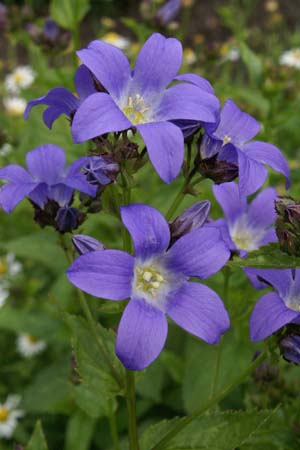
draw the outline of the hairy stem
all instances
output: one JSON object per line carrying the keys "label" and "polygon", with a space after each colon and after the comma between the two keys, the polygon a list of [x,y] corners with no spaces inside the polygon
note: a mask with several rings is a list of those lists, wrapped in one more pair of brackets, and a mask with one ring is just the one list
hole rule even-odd
{"label": "hairy stem", "polygon": [[202,407],[196,410],[190,415],[185,417],[166,434],[151,450],[163,450],[166,444],[172,439],[186,427],[195,419],[203,415],[207,411],[217,404],[246,379],[248,375],[252,373],[258,366],[260,366],[267,356],[267,351],[264,351],[253,361],[249,367],[236,378],[233,382],[228,384],[224,389],[211,399]]}
{"label": "hairy stem", "polygon": [[111,412],[108,418],[110,427],[110,431],[112,439],[113,446],[114,450],[120,450],[119,438],[118,434],[118,430],[116,421],[116,417],[114,412],[112,408],[111,407]]}

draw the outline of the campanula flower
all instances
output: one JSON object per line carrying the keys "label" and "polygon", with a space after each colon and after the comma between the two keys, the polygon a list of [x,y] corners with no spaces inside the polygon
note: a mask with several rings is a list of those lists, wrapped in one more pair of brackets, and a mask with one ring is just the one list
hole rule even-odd
{"label": "campanula flower", "polygon": [[179,238],[189,232],[199,228],[204,225],[208,217],[211,205],[208,200],[204,200],[196,203],[187,209],[173,221],[170,223],[171,241],[172,243]]}
{"label": "campanula flower", "polygon": [[179,12],[182,6],[181,4],[181,0],[169,0],[164,3],[164,5],[157,11],[156,15],[156,19],[161,26],[165,26],[175,18]]}
{"label": "campanula flower", "polygon": [[215,185],[213,187],[214,196],[220,205],[225,215],[225,219],[219,219],[212,224],[221,228],[224,239],[227,243],[230,250],[239,252],[242,257],[245,257],[249,251],[257,250],[260,246],[277,241],[275,229],[272,225],[275,221],[276,217],[274,202],[276,197],[276,191],[272,188],[268,188],[260,192],[252,202],[247,205],[247,197],[239,195],[239,190],[236,183],[235,182],[225,183],[219,186]]}
{"label": "campanula flower", "polygon": [[104,250],[105,248],[103,244],[101,242],[94,238],[84,235],[77,234],[72,237],[72,241],[74,246],[76,250],[80,255],[93,251],[97,251]]}
{"label": "campanula flower", "polygon": [[238,107],[230,98],[226,102],[221,112],[219,124],[217,126],[209,125],[206,126],[206,133],[202,141],[200,151],[202,158],[210,158],[218,153],[218,159],[237,164],[239,169],[239,189],[242,196],[250,195],[259,189],[265,181],[267,174],[267,170],[263,165],[268,165],[273,169],[286,177],[288,188],[290,172],[288,163],[278,148],[271,144],[261,141],[251,141],[260,131],[260,124],[250,115],[242,111]]}
{"label": "campanula flower", "polygon": [[78,97],[74,96],[69,90],[63,87],[57,87],[52,89],[45,95],[29,102],[24,113],[24,117],[27,121],[30,112],[33,107],[40,104],[48,106],[43,114],[44,123],[51,129],[53,123],[60,115],[64,114],[71,118],[80,105],[88,96],[97,92],[94,84],[92,75],[84,65],[81,65],[77,70],[75,76],[75,85]]}
{"label": "campanula flower", "polygon": [[[85,67],[90,70],[99,84],[104,87],[105,92],[91,92],[90,86],[91,78],[87,83],[84,95],[79,94],[79,100],[64,88],[53,89],[47,95],[29,103],[25,115],[27,119],[30,109],[37,104],[46,104],[50,106],[44,114],[44,121],[50,126],[59,115],[64,113],[70,116],[75,112],[72,122],[72,135],[76,143],[85,141],[110,132],[117,132],[137,127],[147,148],[150,160],[160,177],[169,184],[178,174],[182,166],[184,155],[184,138],[181,129],[171,122],[177,120],[197,121],[208,123],[214,123],[218,120],[219,102],[214,95],[208,82],[200,77],[190,75],[198,82],[189,82],[190,74],[176,77],[182,61],[182,46],[178,40],[155,33],[146,42],[139,53],[134,71],[132,71],[128,60],[121,50],[102,41],[92,41],[87,48],[76,52]],[[168,85],[175,80],[180,82],[167,89]]]}
{"label": "campanula flower", "polygon": [[269,292],[259,299],[255,306],[250,319],[250,335],[252,341],[258,341],[264,339],[277,331],[281,328],[288,324],[295,323],[300,324],[300,269],[274,270],[269,269],[255,270],[258,277],[273,287],[275,291]]}
{"label": "campanula flower", "polygon": [[119,325],[116,346],[116,352],[123,365],[132,370],[141,370],[148,366],[160,353],[167,337],[168,325],[166,314],[182,328],[211,344],[217,343],[222,335],[229,327],[228,315],[218,295],[205,285],[188,281],[191,276],[204,279],[220,270],[229,258],[229,253],[217,229],[203,227],[186,234],[168,249],[170,241],[169,225],[161,214],[154,208],[141,204],[132,204],[121,208],[121,217],[133,240],[135,252],[134,256],[119,250],[92,251],[78,257],[67,272],[68,280],[82,290],[94,296],[114,300],[130,299],[125,309]]}
{"label": "campanula flower", "polygon": [[9,165],[0,169],[0,179],[6,180],[10,183],[4,185],[0,191],[0,204],[6,213],[10,213],[22,199],[28,196],[33,203],[41,208],[43,208],[47,200],[53,200],[57,202],[59,206],[66,206],[70,201],[75,189],[89,195],[94,196],[97,188],[89,184],[81,171],[81,167],[86,163],[87,158],[81,158],[66,168],[66,158],[63,149],[53,144],[47,144],[38,147],[28,152],[26,156],[27,171],[22,166],[15,164]]}
{"label": "campanula flower", "polygon": [[89,157],[86,163],[83,167],[83,172],[84,172],[89,183],[94,184],[106,185],[110,183],[115,180],[117,175],[119,172],[119,167],[118,163],[114,162],[109,155],[104,155],[100,156],[93,156]]}
{"label": "campanula flower", "polygon": [[291,362],[299,366],[300,362],[300,336],[295,334],[290,334],[281,339],[279,345],[280,351],[283,357],[286,361]]}

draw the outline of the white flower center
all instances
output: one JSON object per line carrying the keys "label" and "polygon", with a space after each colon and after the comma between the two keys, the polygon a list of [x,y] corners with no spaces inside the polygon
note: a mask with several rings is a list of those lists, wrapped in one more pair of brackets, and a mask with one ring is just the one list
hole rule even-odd
{"label": "white flower center", "polygon": [[285,301],[286,306],[291,309],[295,311],[300,312],[300,297],[290,296],[292,297],[287,298]]}
{"label": "white flower center", "polygon": [[122,110],[129,120],[134,124],[140,124],[148,122],[148,113],[150,109],[149,105],[147,105],[143,97],[139,94],[135,94],[127,98],[127,102],[122,108]]}
{"label": "white flower center", "polygon": [[258,249],[261,241],[265,234],[265,229],[257,229],[251,228],[247,222],[247,218],[243,216],[232,225],[229,228],[231,238],[239,250],[252,251]]}

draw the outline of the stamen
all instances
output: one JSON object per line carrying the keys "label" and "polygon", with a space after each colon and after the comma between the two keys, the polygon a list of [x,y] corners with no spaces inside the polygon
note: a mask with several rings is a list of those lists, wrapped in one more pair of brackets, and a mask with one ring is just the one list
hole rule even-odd
{"label": "stamen", "polygon": [[0,408],[0,423],[6,421],[9,415],[9,413],[8,409],[3,406],[1,407]]}
{"label": "stamen", "polygon": [[133,124],[138,124],[147,122],[147,117],[145,117],[145,116],[147,112],[150,108],[145,104],[145,100],[144,99],[140,94],[136,94],[133,98],[133,96],[129,96],[127,100],[127,104],[123,107],[123,111],[124,113]]}
{"label": "stamen", "polygon": [[134,286],[136,290],[151,296],[152,298],[156,299],[159,291],[163,286],[166,282],[164,276],[160,273],[158,268],[154,265],[145,267],[137,266],[135,269],[135,286]]}
{"label": "stamen", "polygon": [[222,144],[223,146],[231,142],[231,137],[227,135],[226,134],[223,138],[223,144]]}

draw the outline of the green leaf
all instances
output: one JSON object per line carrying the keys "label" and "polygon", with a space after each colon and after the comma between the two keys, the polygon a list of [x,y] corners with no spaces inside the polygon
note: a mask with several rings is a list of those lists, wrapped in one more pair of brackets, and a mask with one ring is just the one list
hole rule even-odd
{"label": "green leaf", "polygon": [[[174,438],[164,445],[164,450],[196,450],[200,449],[215,450],[232,450],[238,448],[246,443],[250,443],[252,439],[259,430],[268,426],[267,423],[275,411],[249,411],[231,412],[231,411],[207,415],[194,420],[177,434]],[[154,450],[159,441],[167,435],[171,430],[182,422],[183,418],[176,418],[169,421],[163,421],[149,428],[141,437],[141,450]]]}
{"label": "green leaf", "polygon": [[57,244],[57,237],[54,232],[47,229],[29,235],[23,236],[7,242],[1,242],[1,248],[14,253],[18,256],[37,261],[58,272],[66,268],[67,266],[67,261],[62,249],[61,250]]}
{"label": "green leaf", "polygon": [[[253,345],[249,341],[247,337],[238,339],[234,336],[234,331],[232,329],[222,337],[221,343],[216,346],[212,346],[194,339],[189,340],[186,351],[186,362],[185,373],[183,381],[183,397],[185,409],[189,413],[205,404],[209,399],[211,395],[214,381],[219,347],[221,345],[221,352],[219,376],[215,388],[215,392],[219,392],[224,387],[235,378],[236,374],[242,372],[250,363],[254,353]],[[234,361],[235,367],[232,371],[232,362]]]}
{"label": "green leaf", "polygon": [[[89,415],[93,417],[98,417],[102,415],[109,415],[111,412],[111,403],[115,398],[116,395],[122,394],[120,387],[115,379],[112,375],[107,364],[100,351],[84,319],[80,317],[70,315],[66,315],[65,319],[73,334],[73,346],[75,354],[78,373],[82,383],[81,388],[76,390],[76,400],[78,405]],[[123,374],[123,368],[115,353],[115,338],[112,332],[100,326],[98,328],[99,334],[106,347],[111,363],[121,378]],[[89,405],[89,398],[93,400],[97,405],[96,407]]]}
{"label": "green leaf", "polygon": [[70,418],[67,428],[66,435],[66,439],[65,450],[87,450],[89,449],[95,425],[95,420],[86,415],[83,411],[77,410]]}
{"label": "green leaf", "polygon": [[48,448],[42,428],[41,422],[37,421],[35,426],[34,431],[28,444],[26,447],[26,450],[48,450]]}
{"label": "green leaf", "polygon": [[250,77],[252,81],[258,81],[262,74],[263,68],[262,62],[260,58],[249,48],[245,42],[240,42],[239,46],[242,59],[247,68]]}
{"label": "green leaf", "polygon": [[61,26],[68,29],[74,30],[74,28],[79,26],[80,22],[84,17],[90,8],[89,0],[52,0],[50,7],[50,13],[52,18]]}
{"label": "green leaf", "polygon": [[278,243],[272,243],[267,246],[263,246],[258,250],[253,251],[248,254],[247,258],[234,257],[234,259],[227,264],[232,268],[239,267],[249,267],[265,269],[281,269],[296,268],[300,266],[300,257],[291,256],[281,251]]}
{"label": "green leaf", "polygon": [[[138,393],[142,396],[150,399],[157,403],[161,401],[163,388],[165,379],[165,369],[159,359],[152,364],[146,370],[141,373],[137,379],[136,388]],[[155,380],[155,382],[152,381]]]}

